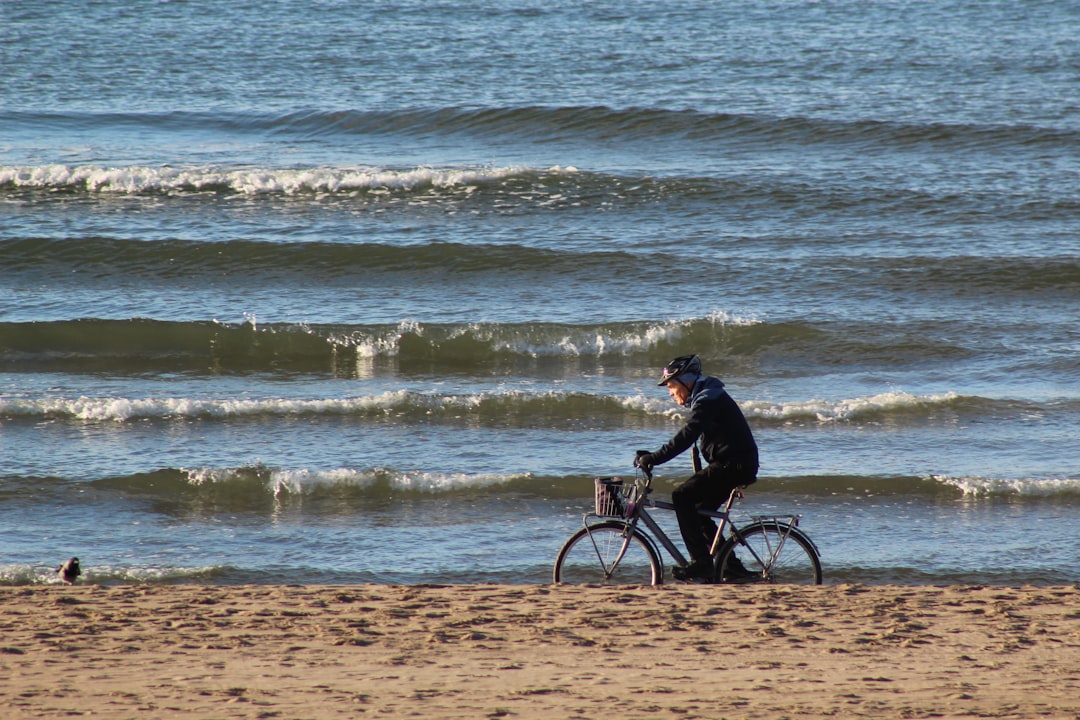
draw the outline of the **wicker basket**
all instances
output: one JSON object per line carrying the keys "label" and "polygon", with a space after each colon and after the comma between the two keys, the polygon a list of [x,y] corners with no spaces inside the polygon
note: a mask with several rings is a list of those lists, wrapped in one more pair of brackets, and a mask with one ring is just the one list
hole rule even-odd
{"label": "wicker basket", "polygon": [[624,510],[623,481],[618,478],[599,478],[595,479],[595,511],[598,516],[624,517]]}

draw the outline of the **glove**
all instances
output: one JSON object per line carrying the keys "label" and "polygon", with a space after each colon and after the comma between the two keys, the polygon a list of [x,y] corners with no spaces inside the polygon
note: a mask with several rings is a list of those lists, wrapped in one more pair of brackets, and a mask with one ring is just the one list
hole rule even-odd
{"label": "glove", "polygon": [[635,457],[634,466],[646,472],[651,472],[654,465],[654,461],[653,454],[645,450],[638,450]]}

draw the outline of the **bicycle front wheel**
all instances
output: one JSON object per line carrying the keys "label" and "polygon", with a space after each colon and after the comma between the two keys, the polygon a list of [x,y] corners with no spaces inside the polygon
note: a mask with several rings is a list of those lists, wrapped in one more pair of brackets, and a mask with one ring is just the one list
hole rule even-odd
{"label": "bicycle front wheel", "polygon": [[721,550],[717,565],[717,582],[757,582],[808,585],[822,584],[822,571],[818,554],[809,538],[796,528],[783,523],[773,522],[757,522],[739,530],[741,541],[731,538]]}
{"label": "bicycle front wheel", "polygon": [[582,528],[569,538],[559,551],[554,567],[553,578],[555,583],[611,585],[656,585],[662,583],[662,564],[650,541],[636,529],[628,531],[625,524],[615,521],[608,521]]}

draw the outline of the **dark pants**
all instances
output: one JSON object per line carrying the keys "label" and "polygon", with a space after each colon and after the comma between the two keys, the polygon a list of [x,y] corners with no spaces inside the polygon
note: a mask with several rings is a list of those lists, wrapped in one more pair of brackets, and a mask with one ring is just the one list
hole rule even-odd
{"label": "dark pants", "polygon": [[708,561],[711,542],[717,532],[717,526],[711,519],[697,514],[700,509],[715,511],[726,502],[733,489],[756,482],[757,463],[712,462],[678,486],[672,493],[672,499],[682,536],[692,562]]}

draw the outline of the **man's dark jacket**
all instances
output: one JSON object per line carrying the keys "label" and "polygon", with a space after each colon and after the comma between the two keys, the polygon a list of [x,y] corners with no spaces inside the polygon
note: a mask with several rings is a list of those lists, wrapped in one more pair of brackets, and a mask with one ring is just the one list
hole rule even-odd
{"label": "man's dark jacket", "polygon": [[682,429],[653,455],[654,464],[665,463],[688,449],[700,438],[700,449],[707,463],[737,463],[756,471],[758,464],[758,449],[746,419],[737,404],[724,389],[724,383],[715,377],[703,376],[696,381],[686,404],[690,409],[690,417]]}

